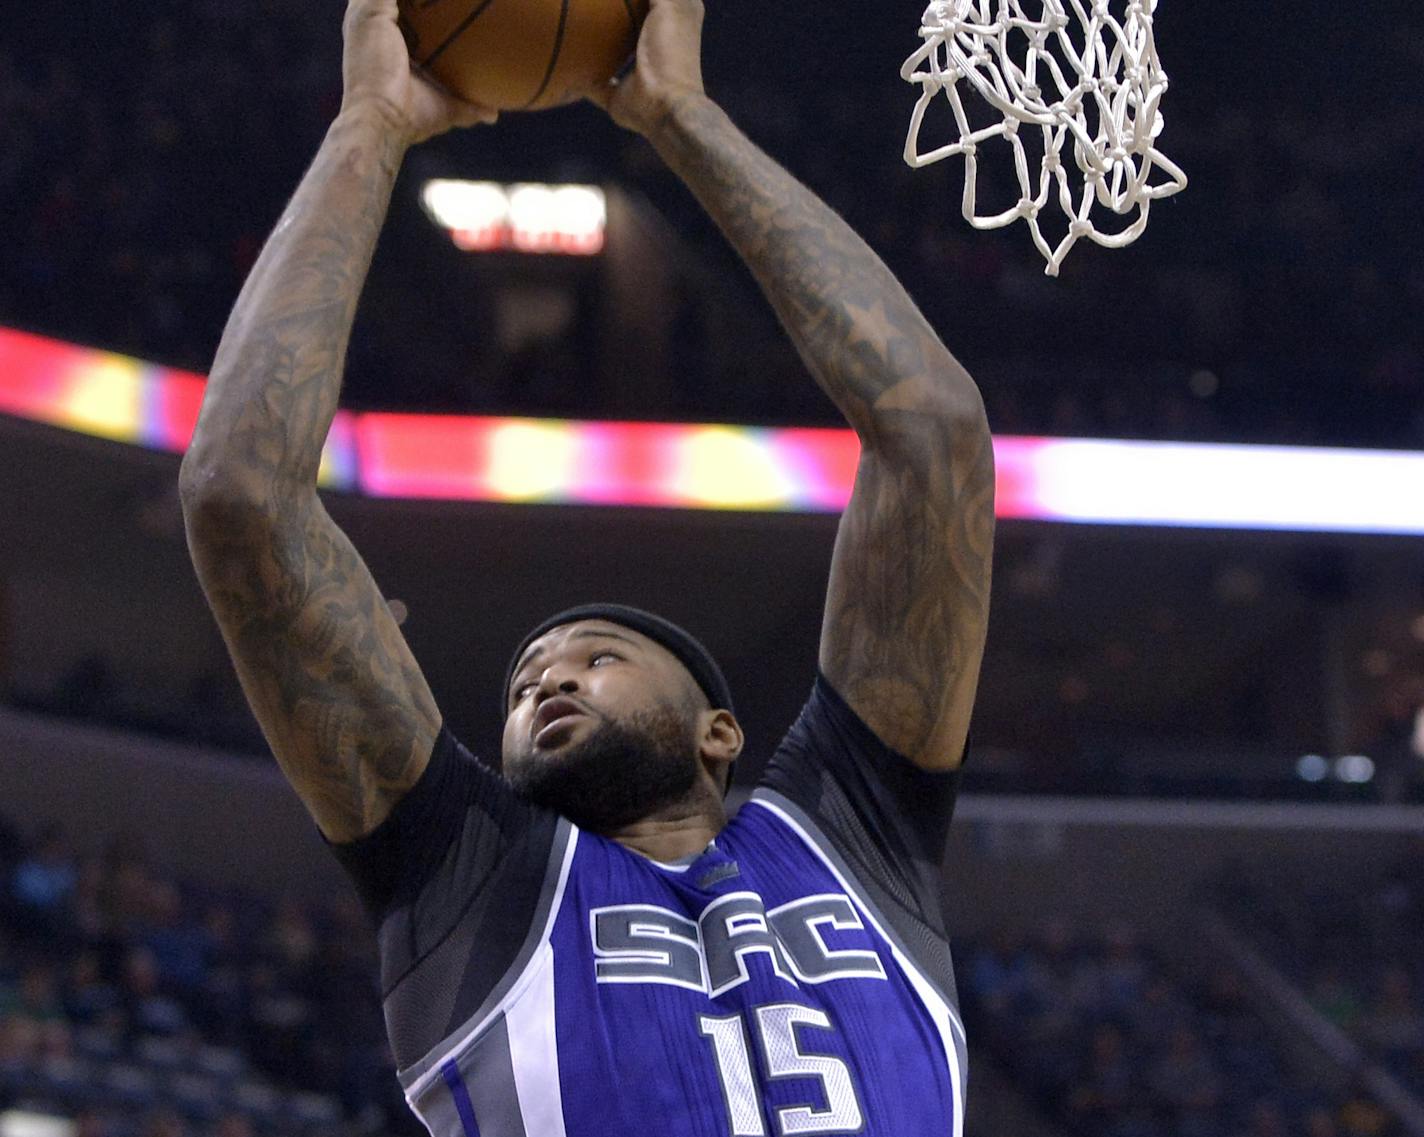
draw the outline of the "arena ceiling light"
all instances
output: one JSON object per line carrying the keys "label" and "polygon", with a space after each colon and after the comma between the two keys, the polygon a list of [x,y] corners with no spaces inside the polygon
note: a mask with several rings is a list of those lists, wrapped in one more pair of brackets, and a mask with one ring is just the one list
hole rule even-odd
{"label": "arena ceiling light", "polygon": [[506,185],[493,182],[433,179],[425,183],[420,196],[422,208],[433,223],[446,231],[457,248],[469,252],[511,251],[536,254],[596,255],[605,244],[607,213],[606,195],[600,188],[589,185],[525,183]]}
{"label": "arena ceiling light", "polygon": [[[784,512],[839,512],[849,498],[859,457],[856,435],[844,429],[760,429],[734,425],[576,421],[340,412],[336,415],[322,458],[320,485],[374,497]],[[1099,524],[1424,535],[1424,453],[1000,436],[995,439],[997,512],[1000,518]],[[0,413],[170,452],[183,452],[191,437],[203,395],[203,377],[0,327]]]}

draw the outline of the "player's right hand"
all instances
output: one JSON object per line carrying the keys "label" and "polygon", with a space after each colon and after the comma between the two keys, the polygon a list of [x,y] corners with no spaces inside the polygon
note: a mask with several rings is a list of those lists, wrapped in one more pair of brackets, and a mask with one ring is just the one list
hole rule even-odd
{"label": "player's right hand", "polygon": [[592,92],[588,98],[605,109],[617,123],[648,137],[666,120],[670,108],[679,99],[704,95],[701,61],[701,46],[704,6],[701,0],[651,0],[650,11],[639,36],[634,68],[622,78]]}
{"label": "player's right hand", "polygon": [[410,146],[454,128],[495,122],[497,111],[464,101],[442,89],[414,69],[398,24],[398,0],[348,0],[343,26],[343,113],[374,109],[404,145]]}

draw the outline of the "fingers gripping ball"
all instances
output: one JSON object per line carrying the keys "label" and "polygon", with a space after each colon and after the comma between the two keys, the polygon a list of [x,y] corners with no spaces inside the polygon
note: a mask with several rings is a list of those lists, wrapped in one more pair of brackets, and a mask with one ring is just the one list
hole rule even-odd
{"label": "fingers gripping ball", "polygon": [[574,101],[609,81],[632,58],[641,26],[648,13],[649,0],[399,0],[400,24],[413,60],[449,89],[468,101],[500,110],[538,110]]}

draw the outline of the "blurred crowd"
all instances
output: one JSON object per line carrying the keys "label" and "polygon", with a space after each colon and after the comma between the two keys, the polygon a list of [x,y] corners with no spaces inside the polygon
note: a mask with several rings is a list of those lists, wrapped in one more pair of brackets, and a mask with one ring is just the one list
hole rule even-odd
{"label": "blurred crowd", "polygon": [[387,1051],[375,985],[374,941],[359,905],[346,896],[318,907],[285,898],[274,902],[182,884],[154,870],[131,839],[115,840],[102,856],[76,857],[57,828],[25,842],[8,833],[0,850],[0,1110],[24,1104],[80,1119],[79,1137],[329,1137],[339,1134],[407,1134],[421,1131],[404,1105]]}
{"label": "blurred crowd", "polygon": [[[76,856],[61,830],[51,827],[26,840],[0,830],[0,1111],[23,1104],[77,1119],[77,1137],[413,1137],[421,1131],[402,1101],[384,1040],[376,994],[373,938],[359,908],[345,895],[317,905],[287,897],[274,901],[177,882],[156,871],[131,839],[115,839],[100,856]],[[1079,1137],[1396,1137],[1393,1118],[1361,1086],[1331,1084],[1300,1069],[1262,1018],[1240,976],[1225,965],[1189,975],[1166,961],[1126,925],[1084,935],[1060,919],[956,947],[961,1001],[973,1044],[1058,1124]],[[1419,888],[1402,870],[1384,880],[1358,911],[1336,910],[1325,925],[1298,908],[1288,930],[1314,949],[1297,960],[1317,1006],[1408,1079],[1421,1075],[1424,1011],[1418,997]]]}
{"label": "blurred crowd", "polygon": [[256,720],[230,676],[204,672],[185,685],[180,683],[157,690],[138,681],[103,654],[89,654],[73,662],[48,689],[16,689],[4,699],[12,706],[157,737],[166,737],[265,759],[271,754]]}
{"label": "blurred crowd", "polygon": [[968,1030],[1067,1130],[1082,1137],[1384,1137],[1397,1131],[1389,1114],[1358,1086],[1326,1087],[1294,1068],[1254,1007],[1238,974],[1223,965],[1203,977],[1182,977],[1124,925],[1093,936],[1080,934],[1064,921],[1047,921],[1027,937],[1011,932],[959,951],[960,991]]}
{"label": "blurred crowd", "polygon": [[[898,158],[913,93],[893,72],[914,43],[913,11],[896,24],[857,4],[823,14],[808,29],[792,9],[760,7],[754,36],[713,15],[708,34],[708,85],[753,136],[842,212],[887,259],[979,381],[999,432],[1416,447],[1424,444],[1424,262],[1413,217],[1424,194],[1424,122],[1386,79],[1418,65],[1408,28],[1374,18],[1334,45],[1340,66],[1327,74],[1252,57],[1250,46],[1174,24],[1172,112],[1162,146],[1193,178],[1186,195],[1158,205],[1144,241],[1125,253],[1080,247],[1059,282],[1046,280],[1024,230],[974,234],[957,215],[959,170],[909,171]],[[36,9],[0,49],[0,321],[195,369],[206,369],[242,280],[339,103],[339,5],[161,0],[134,8],[93,7],[94,34],[71,35],[74,7]],[[427,319],[415,302],[384,304],[369,339],[396,349],[355,354],[347,391],[353,403],[426,410],[834,421],[767,315],[741,329],[742,357],[714,375],[696,361],[724,353],[717,329],[680,319],[677,373],[638,407],[612,405],[587,375],[588,327],[561,332],[517,357],[492,361],[469,346],[476,332]],[[643,147],[582,110],[516,117],[477,143],[442,139],[427,150],[422,167],[509,178],[584,178],[617,183],[656,203],[705,264],[753,296],[710,225]],[[388,279],[430,289],[445,278],[411,242],[387,241],[377,263]],[[1292,12],[1291,26],[1308,39],[1331,14]],[[1017,197],[987,157],[984,195]],[[457,374],[478,355],[489,375]],[[1417,9],[1401,4],[1394,19],[1418,21]]]}
{"label": "blurred crowd", "polygon": [[1231,892],[1231,916],[1257,936],[1303,987],[1313,1006],[1420,1096],[1424,1094],[1424,910],[1424,847],[1421,843],[1414,855],[1388,868],[1369,886],[1343,894],[1329,882],[1288,895],[1238,882]]}

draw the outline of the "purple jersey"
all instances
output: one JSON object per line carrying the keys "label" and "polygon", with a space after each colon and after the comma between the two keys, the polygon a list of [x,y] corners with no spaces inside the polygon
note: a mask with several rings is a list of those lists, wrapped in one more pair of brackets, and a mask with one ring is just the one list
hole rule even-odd
{"label": "purple jersey", "polygon": [[435,1137],[620,1137],[659,1132],[701,1137],[780,1137],[793,1134],[960,1135],[967,1061],[934,876],[953,801],[954,778],[923,773],[885,747],[821,677],[801,718],[782,744],[754,795],[704,853],[686,863],[662,865],[521,802],[444,734],[425,777],[372,839],[338,849],[379,920],[387,1018],[407,1099]]}

